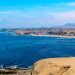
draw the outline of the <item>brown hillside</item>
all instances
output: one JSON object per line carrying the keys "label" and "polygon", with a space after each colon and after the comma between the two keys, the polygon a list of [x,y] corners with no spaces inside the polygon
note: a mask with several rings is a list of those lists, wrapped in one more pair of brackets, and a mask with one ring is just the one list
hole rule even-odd
{"label": "brown hillside", "polygon": [[33,67],[33,75],[75,75],[75,58],[50,58],[52,59],[47,59],[41,60],[35,63]]}

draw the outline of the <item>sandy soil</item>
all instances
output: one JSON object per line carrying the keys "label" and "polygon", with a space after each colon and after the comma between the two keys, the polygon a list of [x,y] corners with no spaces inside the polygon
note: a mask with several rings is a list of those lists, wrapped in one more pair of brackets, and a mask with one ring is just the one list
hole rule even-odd
{"label": "sandy soil", "polygon": [[[75,75],[75,57],[72,57],[68,58],[54,58],[44,59],[39,61],[34,64],[34,70],[33,75],[71,75]],[[35,73],[36,74],[34,74],[34,73]]]}

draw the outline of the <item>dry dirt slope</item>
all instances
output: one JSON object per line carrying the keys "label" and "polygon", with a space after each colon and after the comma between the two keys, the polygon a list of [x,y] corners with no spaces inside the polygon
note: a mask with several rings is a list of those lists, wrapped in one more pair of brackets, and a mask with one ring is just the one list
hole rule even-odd
{"label": "dry dirt slope", "polygon": [[44,59],[39,61],[34,64],[33,68],[32,72],[33,71],[32,75],[75,75],[75,58],[71,57],[72,58],[56,58]]}

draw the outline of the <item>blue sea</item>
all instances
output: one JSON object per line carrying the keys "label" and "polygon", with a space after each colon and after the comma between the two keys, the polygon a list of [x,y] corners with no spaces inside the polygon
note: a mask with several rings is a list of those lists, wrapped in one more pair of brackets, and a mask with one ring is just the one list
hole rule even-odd
{"label": "blue sea", "polygon": [[62,57],[71,57],[75,56],[75,39],[67,38],[52,37],[48,37],[40,36],[42,37],[36,36],[14,36],[10,34],[12,33],[2,33],[4,32],[0,33],[0,65],[8,66],[13,65],[18,65],[23,67],[27,67],[30,66],[35,62],[41,59],[49,58]]}

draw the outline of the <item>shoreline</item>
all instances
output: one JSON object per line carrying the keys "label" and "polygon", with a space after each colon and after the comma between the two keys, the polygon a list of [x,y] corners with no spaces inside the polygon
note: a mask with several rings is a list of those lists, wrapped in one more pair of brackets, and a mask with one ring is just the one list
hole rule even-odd
{"label": "shoreline", "polygon": [[[65,36],[65,35],[63,36],[63,35],[37,35],[37,34],[30,34],[28,36],[37,36],[37,37],[57,37],[57,38],[75,38],[75,36]],[[6,32],[6,33],[11,33],[12,36],[19,36],[19,35],[10,32]],[[0,32],[0,33],[5,33],[5,32]],[[22,36],[26,36],[26,35],[22,35]],[[20,35],[21,36],[21,35]]]}
{"label": "shoreline", "polygon": [[75,38],[75,36],[68,36],[56,35],[41,35],[31,34],[31,36],[36,36],[43,37],[41,36],[48,37],[53,37],[64,38]]}
{"label": "shoreline", "polygon": [[22,75],[38,75],[39,72],[39,75],[48,75],[48,74],[52,75],[50,74],[55,75],[75,75],[75,57],[60,57],[58,58],[52,58],[42,59],[36,62],[32,65],[32,68],[26,69],[27,68],[20,69],[16,68],[12,69],[13,68],[5,69],[0,69],[0,74],[7,74],[12,75],[10,74],[15,75],[19,75],[17,74]]}

